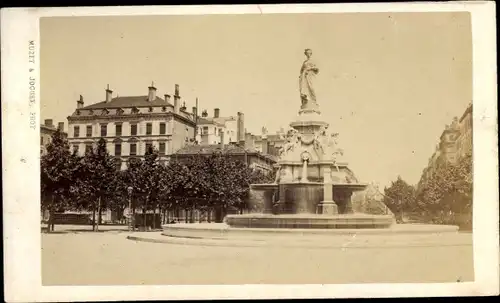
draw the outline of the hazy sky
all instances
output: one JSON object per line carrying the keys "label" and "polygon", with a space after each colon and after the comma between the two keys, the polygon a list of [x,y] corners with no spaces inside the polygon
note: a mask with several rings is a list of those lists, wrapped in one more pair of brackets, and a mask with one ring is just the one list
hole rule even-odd
{"label": "hazy sky", "polygon": [[340,132],[340,143],[355,174],[364,182],[378,181],[383,187],[399,175],[415,184],[432,153],[444,126],[455,116],[460,116],[472,98],[472,46],[469,13],[381,13],[337,14],[238,15],[41,18],[41,117],[67,122],[66,117],[75,110],[77,97],[82,94],[87,105],[104,100],[106,84],[110,85],[114,95],[147,95],[147,88],[153,80],[160,96],[173,92],[175,82],[179,84],[181,94],[189,110],[198,96],[200,109],[207,109],[212,116],[214,107],[219,107],[222,115],[236,115],[237,110],[244,112],[246,129],[257,134],[265,125],[271,132],[288,125],[299,110],[298,76],[305,48],[313,48],[313,57],[321,70],[317,78],[317,97],[324,117],[332,129]]}

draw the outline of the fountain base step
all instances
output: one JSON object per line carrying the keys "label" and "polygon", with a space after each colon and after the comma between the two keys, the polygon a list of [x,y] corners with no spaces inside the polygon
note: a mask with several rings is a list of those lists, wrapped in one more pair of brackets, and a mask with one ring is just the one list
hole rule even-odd
{"label": "fountain base step", "polygon": [[[343,246],[348,242],[351,247],[355,239],[361,247],[368,248],[371,241],[375,245],[401,245],[408,246],[409,239],[420,245],[428,245],[430,240],[437,245],[441,245],[444,237],[450,238],[459,237],[458,226],[418,224],[394,224],[390,228],[376,229],[334,229],[262,228],[234,228],[222,223],[201,223],[187,224],[182,223],[163,225],[163,232],[155,237],[155,242],[160,242],[182,244],[226,246],[285,246],[306,247],[310,248],[319,247],[329,248]],[[133,240],[140,240],[136,237],[145,237],[140,232]]]}
{"label": "fountain base step", "polygon": [[372,229],[389,228],[394,222],[394,218],[390,215],[351,214],[325,214],[282,214],[278,215],[266,214],[245,214],[241,215],[228,215],[226,218],[227,225],[231,227],[244,228],[286,228],[291,229],[295,228],[302,229]]}

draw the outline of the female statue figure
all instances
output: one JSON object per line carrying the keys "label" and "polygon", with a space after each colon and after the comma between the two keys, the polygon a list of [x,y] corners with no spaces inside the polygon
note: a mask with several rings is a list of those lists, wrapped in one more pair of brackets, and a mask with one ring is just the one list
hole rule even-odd
{"label": "female statue figure", "polygon": [[312,49],[306,49],[304,53],[307,58],[303,63],[300,72],[299,82],[300,92],[303,107],[310,103],[316,103],[316,96],[313,84],[315,76],[319,71],[315,64],[311,59],[312,53]]}

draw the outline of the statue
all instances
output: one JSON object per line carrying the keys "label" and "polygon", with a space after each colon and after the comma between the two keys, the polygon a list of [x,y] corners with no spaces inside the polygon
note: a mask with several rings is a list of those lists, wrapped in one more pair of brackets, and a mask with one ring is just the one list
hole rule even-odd
{"label": "statue", "polygon": [[313,84],[314,80],[316,74],[318,74],[319,70],[316,66],[311,59],[312,53],[312,49],[306,49],[304,53],[307,58],[303,63],[300,72],[299,82],[300,92],[303,108],[309,104],[316,104],[316,95]]}
{"label": "statue", "polygon": [[291,128],[287,133],[286,142],[280,149],[280,155],[282,155],[286,153],[290,150],[293,150],[296,145],[298,145],[300,140],[299,133],[296,129]]}

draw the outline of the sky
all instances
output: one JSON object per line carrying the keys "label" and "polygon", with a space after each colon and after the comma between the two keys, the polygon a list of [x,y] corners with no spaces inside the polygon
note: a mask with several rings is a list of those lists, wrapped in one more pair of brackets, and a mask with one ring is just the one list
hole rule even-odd
{"label": "sky", "polygon": [[339,141],[350,167],[362,182],[375,182],[384,187],[399,176],[415,185],[434,150],[443,129],[456,116],[460,116],[472,100],[472,39],[469,13],[460,12],[441,13],[344,13],[162,16],[96,17],[58,17],[42,18],[40,24],[41,48],[41,118],[67,122],[66,117],[75,110],[77,97],[82,94],[86,105],[104,101],[107,84],[113,91],[113,96],[145,95],[153,81],[161,98],[165,93],[173,94],[175,84],[180,84],[180,94],[189,110],[199,98],[199,110],[207,109],[211,116],[215,107],[220,108],[221,116],[235,116],[238,111],[244,112],[246,130],[259,135],[263,125],[271,132],[287,126],[297,115],[300,105],[298,78],[306,47],[313,49],[313,57],[320,70],[316,80],[317,99],[324,119],[334,131],[340,133]]}

